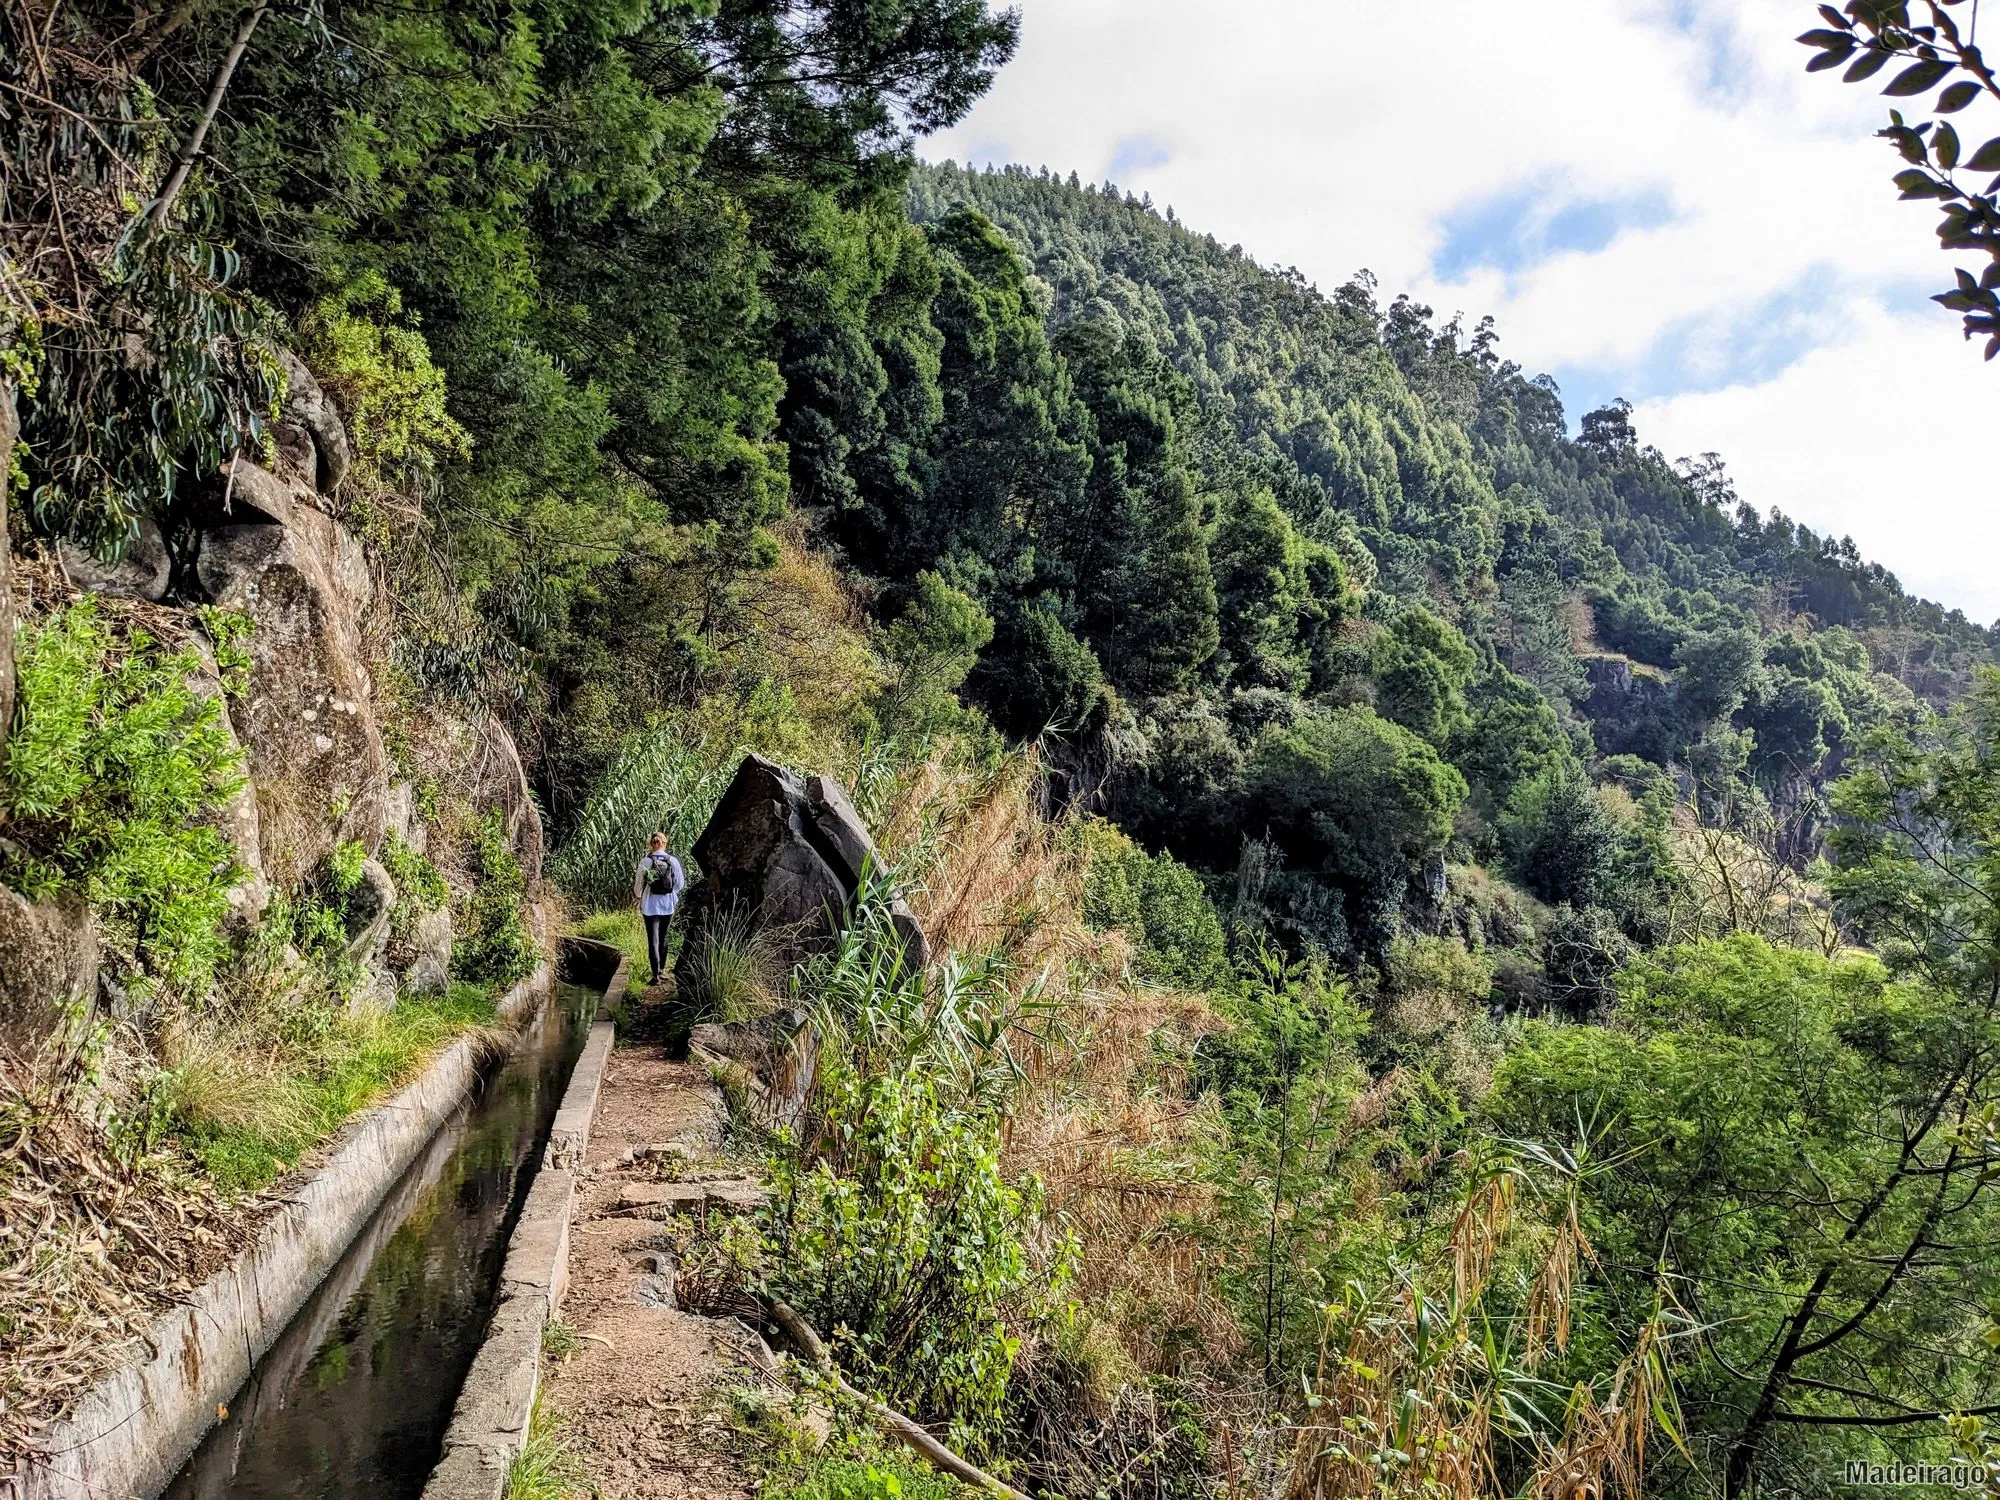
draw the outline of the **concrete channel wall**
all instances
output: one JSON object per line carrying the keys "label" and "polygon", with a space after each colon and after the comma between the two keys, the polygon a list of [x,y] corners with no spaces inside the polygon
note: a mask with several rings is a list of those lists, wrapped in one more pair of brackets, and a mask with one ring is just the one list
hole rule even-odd
{"label": "concrete channel wall", "polygon": [[[70,1418],[38,1434],[34,1452],[13,1475],[0,1475],[0,1494],[24,1500],[143,1500],[163,1490],[215,1421],[218,1408],[241,1387],[398,1181],[477,1082],[491,1044],[470,1036],[448,1046],[413,1085],[342,1127],[324,1164],[302,1182],[236,1258],[157,1322],[130,1361],[97,1381]],[[535,1019],[551,992],[552,971],[546,966],[500,998],[496,1019],[519,1035]]]}
{"label": "concrete channel wall", "polygon": [[604,1074],[615,1038],[613,1023],[603,1016],[625,989],[628,961],[612,946],[581,939],[564,939],[564,975],[597,987],[597,972],[609,967],[602,984],[605,996],[557,1111],[541,1167],[528,1193],[503,1266],[500,1291],[484,1341],[468,1373],[446,1433],[441,1460],[423,1492],[423,1500],[502,1500],[510,1467],[526,1443],[540,1377],[543,1329],[559,1308],[566,1289],[571,1208],[577,1173],[582,1170]]}

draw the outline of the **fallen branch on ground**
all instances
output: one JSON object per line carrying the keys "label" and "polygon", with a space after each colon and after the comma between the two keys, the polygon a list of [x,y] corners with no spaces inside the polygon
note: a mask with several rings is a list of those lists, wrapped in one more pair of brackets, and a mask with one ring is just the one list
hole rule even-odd
{"label": "fallen branch on ground", "polygon": [[802,1354],[832,1380],[841,1393],[860,1404],[880,1427],[941,1471],[1004,1500],[1031,1500],[1027,1495],[982,1470],[945,1446],[919,1423],[860,1391],[843,1377],[822,1340],[800,1314],[777,1298],[765,1302],[771,1319]]}

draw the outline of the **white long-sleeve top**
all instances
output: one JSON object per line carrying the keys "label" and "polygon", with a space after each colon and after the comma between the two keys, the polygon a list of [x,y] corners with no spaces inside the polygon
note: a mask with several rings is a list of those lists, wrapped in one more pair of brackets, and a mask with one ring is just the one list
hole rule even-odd
{"label": "white long-sleeve top", "polygon": [[[670,853],[649,854],[640,861],[635,873],[634,893],[644,916],[670,916],[676,912],[680,895],[685,887],[685,873],[680,861]],[[656,867],[665,867],[671,875],[672,887],[667,894],[654,894],[649,888],[649,877]]]}

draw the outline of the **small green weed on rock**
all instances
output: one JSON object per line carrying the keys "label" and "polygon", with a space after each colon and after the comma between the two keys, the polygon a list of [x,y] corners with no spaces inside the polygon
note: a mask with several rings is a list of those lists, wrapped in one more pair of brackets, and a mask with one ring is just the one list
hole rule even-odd
{"label": "small green weed on rock", "polygon": [[532,973],[540,961],[539,951],[520,911],[527,884],[498,813],[488,813],[477,828],[473,862],[476,885],[463,905],[461,929],[467,934],[455,945],[452,965],[455,978],[505,988]]}

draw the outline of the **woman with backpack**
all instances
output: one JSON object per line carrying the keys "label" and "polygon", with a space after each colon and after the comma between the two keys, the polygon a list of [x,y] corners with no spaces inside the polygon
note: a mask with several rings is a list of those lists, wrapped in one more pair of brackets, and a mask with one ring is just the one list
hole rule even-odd
{"label": "woman with backpack", "polygon": [[656,986],[667,968],[670,924],[686,882],[682,863],[667,850],[665,833],[655,832],[651,837],[649,851],[638,864],[633,890],[645,922],[652,984]]}

